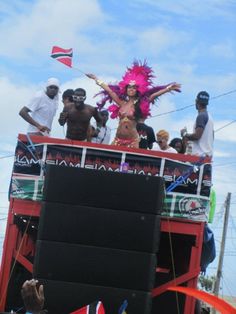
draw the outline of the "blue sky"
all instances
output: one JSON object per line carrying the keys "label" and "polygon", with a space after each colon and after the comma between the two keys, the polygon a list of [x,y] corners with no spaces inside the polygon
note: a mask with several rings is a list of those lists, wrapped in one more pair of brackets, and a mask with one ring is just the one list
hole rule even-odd
{"label": "blue sky", "polygon": [[[216,130],[236,119],[235,101],[236,97],[236,42],[235,38],[236,20],[236,2],[232,0],[183,1],[161,0],[129,0],[125,1],[105,0],[55,0],[40,0],[28,1],[14,0],[8,1],[0,0],[0,91],[2,116],[0,140],[0,173],[0,219],[5,219],[8,205],[7,192],[13,157],[1,158],[13,154],[17,135],[26,131],[26,124],[18,115],[20,108],[28,103],[35,91],[43,88],[48,77],[54,76],[60,79],[62,91],[68,88],[84,87],[87,91],[87,102],[95,106],[94,94],[100,89],[78,71],[68,68],[49,57],[53,45],[74,49],[74,66],[86,72],[91,72],[107,82],[119,81],[125,69],[134,59],[146,59],[156,74],[155,82],[161,85],[169,82],[176,81],[182,84],[182,93],[177,95],[163,95],[151,111],[153,115],[159,114],[194,104],[195,95],[201,90],[207,90],[212,98],[208,109],[214,118]],[[215,227],[216,239],[219,246],[221,228],[223,224],[221,210],[227,192],[232,192],[231,214],[224,266],[226,283],[223,287],[223,294],[236,294],[236,273],[233,261],[236,254],[236,210],[236,187],[235,183],[236,169],[236,135],[236,122],[215,133],[215,147],[213,173],[213,181],[217,196],[217,212]],[[186,125],[191,130],[196,114],[194,106],[185,110],[147,120],[147,124],[151,125],[155,131],[164,128],[170,132],[171,138],[179,136],[179,130]],[[63,128],[57,124],[57,118],[62,106],[62,102],[53,126],[52,136],[64,138]],[[2,241],[5,220],[0,220],[0,241]],[[111,128],[116,128],[117,121],[110,121]],[[214,263],[208,271],[214,272],[216,264]],[[232,93],[213,99],[215,97],[232,91]]]}

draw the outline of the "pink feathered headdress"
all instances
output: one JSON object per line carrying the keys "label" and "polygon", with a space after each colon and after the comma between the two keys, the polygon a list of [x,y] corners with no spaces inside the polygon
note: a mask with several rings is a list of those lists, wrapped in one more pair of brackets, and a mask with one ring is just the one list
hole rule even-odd
{"label": "pink feathered headdress", "polygon": [[119,86],[121,90],[121,93],[125,94],[127,85],[136,85],[138,90],[140,94],[140,96],[144,95],[152,86],[153,85],[152,78],[154,78],[153,71],[147,64],[145,60],[143,64],[141,62],[135,61],[134,62],[132,66],[133,67],[128,68],[122,79],[123,80],[119,82]]}

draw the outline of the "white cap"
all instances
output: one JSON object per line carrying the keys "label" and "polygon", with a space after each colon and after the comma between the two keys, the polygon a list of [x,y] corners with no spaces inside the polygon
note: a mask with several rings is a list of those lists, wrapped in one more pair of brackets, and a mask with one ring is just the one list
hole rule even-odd
{"label": "white cap", "polygon": [[57,86],[59,89],[60,85],[59,80],[56,78],[49,78],[47,81],[46,87],[53,86]]}

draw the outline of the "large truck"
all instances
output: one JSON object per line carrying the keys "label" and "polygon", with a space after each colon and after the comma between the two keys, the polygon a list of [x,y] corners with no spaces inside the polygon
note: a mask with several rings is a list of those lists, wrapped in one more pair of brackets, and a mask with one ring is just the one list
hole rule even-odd
{"label": "large truck", "polygon": [[24,312],[20,291],[24,281],[33,277],[38,279],[44,286],[46,306],[50,313],[69,313],[95,300],[101,300],[104,304],[107,314],[118,313],[119,306],[125,299],[128,303],[127,314],[166,313],[194,314],[195,298],[169,291],[169,287],[180,286],[196,288],[200,267],[204,227],[208,219],[210,190],[211,186],[211,159],[194,156],[112,146],[20,134],[17,142],[9,194],[10,203],[0,271],[0,311],[11,311]]}

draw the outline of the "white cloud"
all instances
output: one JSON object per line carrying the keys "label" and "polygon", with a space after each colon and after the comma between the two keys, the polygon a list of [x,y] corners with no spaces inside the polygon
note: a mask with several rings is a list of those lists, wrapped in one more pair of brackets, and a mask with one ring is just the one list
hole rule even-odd
{"label": "white cloud", "polygon": [[9,155],[10,153],[14,153],[15,149],[15,146],[9,143],[5,143],[4,140],[2,143],[1,141],[1,145],[0,152],[1,150],[1,155]]}
{"label": "white cloud", "polygon": [[[173,68],[174,73],[178,73],[180,80],[181,85],[182,83],[182,89],[183,93],[192,94],[192,103],[196,102],[195,101],[195,95],[201,90],[206,90],[210,92],[210,96],[212,97],[235,89],[236,81],[236,74],[232,72],[232,73],[219,74],[208,72],[209,73],[200,74],[201,68],[199,64],[191,63],[193,64],[188,64],[178,65]],[[171,73],[171,69],[167,68],[167,73]],[[211,103],[214,102],[212,98]]]}
{"label": "white cloud", "polygon": [[80,47],[80,52],[94,47],[93,45],[83,33],[85,29],[89,29],[91,25],[96,28],[96,24],[102,22],[104,17],[96,0],[87,1],[85,6],[83,0],[67,0],[69,1],[59,0],[55,1],[51,0],[38,0],[31,8],[30,12],[19,14],[16,12],[4,19],[0,26],[5,31],[0,33],[0,41],[7,44],[1,45],[0,50],[0,54],[8,57],[21,58],[34,59],[36,55],[50,51],[52,45],[58,45],[67,48],[72,47],[76,42]]}
{"label": "white cloud", "polygon": [[4,100],[4,106],[2,106],[2,116],[3,117],[1,124],[1,129],[5,134],[9,136],[13,136],[20,132],[20,131],[24,130],[24,124],[22,120],[19,116],[18,113],[21,107],[25,106],[33,94],[37,87],[28,85],[27,87],[22,85],[19,82],[17,85],[11,82],[8,78],[4,77],[0,77],[0,83],[1,87],[0,92],[0,98]]}
{"label": "white cloud", "polygon": [[212,46],[211,46],[209,50],[211,54],[217,57],[229,58],[230,59],[235,57],[235,50],[233,42],[231,40],[227,40],[223,42],[221,42],[219,43]]}
{"label": "white cloud", "polygon": [[[222,73],[218,73],[209,69],[207,72],[207,65],[202,65],[195,59],[190,62],[189,60],[182,63],[177,62],[178,57],[176,54],[175,61],[165,62],[150,64],[153,68],[154,72],[157,77],[155,81],[160,85],[166,83],[175,81],[181,84],[182,93],[175,98],[176,103],[178,103],[181,97],[182,104],[180,107],[187,105],[195,104],[195,98],[197,94],[200,90],[207,90],[210,94],[211,98],[210,105],[215,103],[215,99],[212,98],[221,94],[226,93],[230,91],[235,90],[236,82],[236,75],[233,69],[229,72]],[[209,111],[214,110],[214,106],[210,106]],[[229,98],[224,97],[222,100],[227,100],[227,103]],[[195,110],[193,105],[193,111]]]}
{"label": "white cloud", "polygon": [[137,38],[139,44],[142,49],[146,51],[148,48],[148,54],[153,53],[154,53],[156,57],[157,55],[164,51],[169,51],[167,50],[172,48],[170,47],[174,47],[177,45],[182,44],[190,39],[188,33],[174,30],[170,30],[166,28],[157,26],[159,27],[148,29],[140,33],[139,34]]}
{"label": "white cloud", "polygon": [[158,117],[159,116],[155,117],[155,115],[158,115],[163,113],[167,111],[170,111],[175,110],[175,105],[171,98],[165,95],[163,95],[155,104],[151,109],[152,115],[153,116],[146,120],[146,124],[150,126],[154,129],[155,135],[160,129],[164,129],[170,132],[173,130],[172,125],[172,121],[171,115],[167,115]]}
{"label": "white cloud", "polygon": [[178,15],[189,18],[190,17],[195,17],[203,19],[208,19],[213,15],[217,16],[221,16],[225,18],[231,18],[235,17],[234,2],[227,0],[210,0],[203,3],[202,1],[200,6],[198,1],[192,0],[184,1],[186,0],[178,0],[177,2],[173,2],[173,0],[158,0],[160,1],[152,0],[132,0],[136,3],[150,5],[166,12]]}
{"label": "white cloud", "polygon": [[14,159],[14,155],[13,157],[4,158],[0,160],[0,171],[1,175],[0,184],[0,192],[5,192],[0,194],[0,212],[3,213],[7,213],[7,208],[9,203],[8,200],[8,189],[9,187],[12,170],[13,163]]}
{"label": "white cloud", "polygon": [[222,151],[214,150],[214,158],[217,157],[231,157],[231,153],[230,152],[226,152]]}
{"label": "white cloud", "polygon": [[235,192],[235,184],[236,168],[234,165],[227,167],[214,167],[214,164],[213,167],[213,185],[218,197],[225,197],[228,191],[229,192]]}
{"label": "white cloud", "polygon": [[[232,124],[231,124],[224,128],[216,132],[215,133],[215,139],[220,141],[227,142],[227,141],[232,142],[236,142],[236,122]],[[217,121],[215,124],[215,130],[227,125],[227,124],[231,122],[231,121],[227,120],[229,121],[224,120],[226,121]]]}

